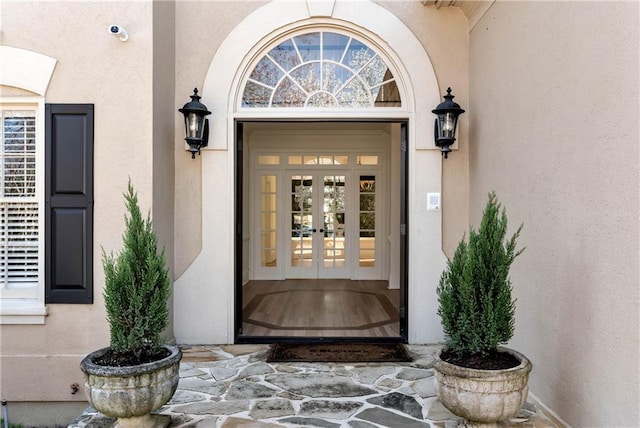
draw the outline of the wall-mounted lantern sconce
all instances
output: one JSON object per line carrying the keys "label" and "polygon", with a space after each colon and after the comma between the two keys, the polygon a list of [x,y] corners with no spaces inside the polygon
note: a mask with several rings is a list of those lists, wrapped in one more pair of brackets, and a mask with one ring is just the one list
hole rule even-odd
{"label": "wall-mounted lantern sconce", "polygon": [[436,146],[440,147],[442,153],[445,159],[448,157],[448,153],[451,151],[450,147],[455,141],[455,134],[459,115],[465,112],[458,104],[453,101],[454,96],[451,93],[451,89],[449,86],[447,93],[444,97],[445,101],[439,104],[436,109],[431,111],[437,115],[434,126],[434,136]]}
{"label": "wall-mounted lantern sconce", "polygon": [[185,122],[185,131],[186,135],[185,139],[189,146],[189,150],[192,155],[192,159],[195,159],[195,153],[200,154],[200,148],[208,146],[208,137],[209,129],[208,120],[204,116],[211,114],[205,105],[199,102],[200,98],[197,88],[194,88],[194,94],[190,96],[192,100],[185,104],[179,111],[184,114]]}

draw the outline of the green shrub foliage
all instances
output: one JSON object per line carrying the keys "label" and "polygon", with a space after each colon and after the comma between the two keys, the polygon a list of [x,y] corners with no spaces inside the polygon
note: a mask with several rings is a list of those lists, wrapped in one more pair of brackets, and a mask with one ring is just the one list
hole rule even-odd
{"label": "green shrub foliage", "polygon": [[116,256],[112,254],[108,255],[103,250],[102,259],[105,276],[104,298],[110,329],[110,344],[112,351],[121,354],[128,354],[139,360],[159,352],[163,341],[161,334],[168,324],[168,312],[167,301],[171,291],[171,287],[166,266],[164,250],[158,253],[156,236],[152,228],[152,223],[149,213],[144,221],[138,203],[137,194],[129,180],[128,192],[124,194],[128,214],[125,218],[126,229],[123,235],[123,249]]}
{"label": "green shrub foliage", "polygon": [[508,273],[513,260],[525,250],[516,250],[517,240],[522,228],[522,224],[511,238],[506,241],[507,219],[505,211],[497,201],[496,194],[492,192],[485,208],[480,226],[477,232],[471,226],[467,243],[463,237],[441,277],[437,291],[439,304],[438,313],[441,318],[448,350],[459,357],[477,354],[486,355],[491,351],[495,351],[499,344],[508,342],[513,335],[514,329],[515,302],[511,296],[512,287]]}

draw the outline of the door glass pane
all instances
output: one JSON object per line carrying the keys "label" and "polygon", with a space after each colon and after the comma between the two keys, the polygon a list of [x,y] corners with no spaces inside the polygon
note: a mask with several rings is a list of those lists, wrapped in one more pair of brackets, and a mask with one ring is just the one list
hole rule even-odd
{"label": "door glass pane", "polygon": [[291,165],[298,165],[302,164],[302,156],[296,155],[292,155],[288,156],[288,164]]}
{"label": "door glass pane", "polygon": [[263,233],[266,231],[275,230],[276,228],[276,213],[274,212],[262,212],[261,217],[262,220],[261,225]]}
{"label": "door glass pane", "polygon": [[261,177],[260,214],[261,218],[260,229],[261,227],[260,235],[261,239],[260,250],[260,263],[261,267],[277,267],[277,195],[276,191],[277,187],[276,175],[265,175]]}
{"label": "door glass pane", "polygon": [[271,211],[275,212],[276,208],[276,195],[274,194],[263,194],[262,197],[262,206],[264,211]]}
{"label": "door glass pane", "polygon": [[280,162],[280,157],[277,155],[262,155],[258,156],[258,164],[263,165],[278,165]]}
{"label": "door glass pane", "polygon": [[319,162],[317,162],[321,165],[332,165],[333,163],[333,156],[329,155],[320,155],[319,158]]}
{"label": "door glass pane", "polygon": [[349,156],[345,155],[339,155],[334,157],[334,164],[337,165],[348,165],[349,161]]}
{"label": "door glass pane", "polygon": [[303,158],[303,163],[306,165],[317,165],[318,163],[318,157],[315,155],[304,155]]}
{"label": "door glass pane", "polygon": [[296,267],[311,267],[313,263],[312,241],[313,227],[313,180],[311,176],[299,175],[295,175],[291,177],[290,203],[291,221],[291,266]]}
{"label": "door glass pane", "polygon": [[357,162],[355,162],[359,165],[378,165],[378,156],[373,155],[369,156],[365,155],[366,156],[357,156]]}
{"label": "door glass pane", "polygon": [[376,177],[361,175],[359,185],[359,267],[374,267],[376,262],[375,233],[375,225],[376,215],[375,210],[376,192]]}
{"label": "door glass pane", "polygon": [[323,263],[324,267],[345,267],[345,235],[344,231],[345,209],[345,176],[341,175],[329,175],[324,177],[323,226]]}

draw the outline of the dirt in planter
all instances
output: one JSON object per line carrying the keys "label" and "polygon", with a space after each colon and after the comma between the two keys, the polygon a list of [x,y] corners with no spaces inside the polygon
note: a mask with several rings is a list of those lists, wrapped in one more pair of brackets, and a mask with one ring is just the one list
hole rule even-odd
{"label": "dirt in planter", "polygon": [[120,353],[110,350],[100,357],[94,359],[93,363],[97,365],[113,367],[125,367],[138,365],[158,361],[169,356],[171,354],[166,348],[161,348],[157,353],[143,353],[140,358],[136,357],[133,353]]}
{"label": "dirt in planter", "polygon": [[440,357],[442,360],[455,365],[468,368],[486,370],[501,370],[516,367],[521,363],[516,357],[508,353],[495,351],[490,351],[488,355],[477,354],[459,357],[448,351],[443,351]]}

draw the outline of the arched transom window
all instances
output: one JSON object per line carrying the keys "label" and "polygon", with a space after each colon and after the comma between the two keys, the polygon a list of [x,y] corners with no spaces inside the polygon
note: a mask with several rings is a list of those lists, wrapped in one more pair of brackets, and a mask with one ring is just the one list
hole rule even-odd
{"label": "arched transom window", "polygon": [[350,36],[333,32],[317,31],[294,36],[282,41],[259,60],[246,81],[242,98],[242,106],[250,108],[283,108],[287,107],[344,108],[401,107],[400,95],[392,72],[384,60],[366,44]]}

